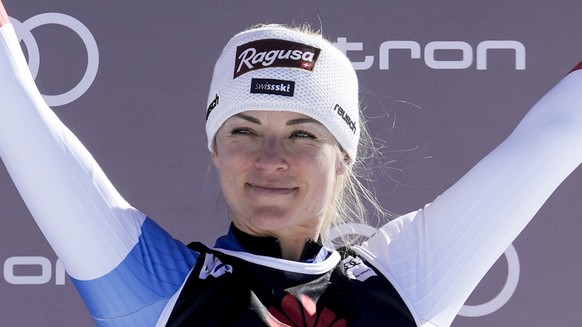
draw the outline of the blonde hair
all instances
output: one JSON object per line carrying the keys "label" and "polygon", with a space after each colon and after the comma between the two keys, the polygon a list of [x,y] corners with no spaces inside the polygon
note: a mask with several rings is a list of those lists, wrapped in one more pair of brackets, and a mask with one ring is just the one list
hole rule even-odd
{"label": "blonde hair", "polygon": [[[386,221],[394,215],[382,206],[371,188],[364,184],[373,181],[373,172],[368,164],[377,159],[379,152],[367,128],[363,115],[360,115],[360,141],[357,158],[351,166],[346,163],[346,173],[337,177],[332,196],[327,207],[325,219],[320,234],[324,243],[333,246],[349,246],[361,242],[363,236],[358,234],[353,225],[359,224],[368,225],[371,217],[375,218],[380,221]],[[342,226],[343,233],[334,240],[330,239],[330,230]],[[338,144],[338,155],[345,156]]]}

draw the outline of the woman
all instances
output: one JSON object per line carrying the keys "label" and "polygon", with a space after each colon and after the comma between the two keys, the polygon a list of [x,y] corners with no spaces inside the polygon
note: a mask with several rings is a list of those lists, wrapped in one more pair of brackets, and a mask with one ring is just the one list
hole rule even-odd
{"label": "woman", "polygon": [[582,143],[582,72],[576,69],[535,106],[510,137],[433,203],[384,225],[369,240],[360,245],[333,250],[326,247],[330,227],[352,210],[345,203],[351,198],[360,133],[357,77],[347,57],[320,36],[279,26],[265,26],[240,33],[229,41],[217,62],[209,94],[206,127],[209,147],[233,221],[228,234],[218,239],[213,249],[196,242],[187,246],[175,240],[141,212],[129,205],[116,191],[87,151],[44,103],[30,75],[12,27],[4,11],[0,9],[0,155],[39,226],[66,267],[98,326],[294,326],[448,326],[481,278],[523,228],[562,180],[582,161],[582,153],[571,152]]}

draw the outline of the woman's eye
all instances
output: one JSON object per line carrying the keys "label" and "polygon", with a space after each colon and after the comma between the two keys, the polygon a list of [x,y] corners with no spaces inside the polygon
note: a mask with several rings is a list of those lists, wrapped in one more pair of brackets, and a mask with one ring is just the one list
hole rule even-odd
{"label": "woman's eye", "polygon": [[235,128],[231,130],[231,135],[252,135],[253,133],[250,129],[246,128]]}
{"label": "woman's eye", "polygon": [[315,136],[312,134],[306,131],[302,130],[295,130],[291,135],[291,137],[304,138],[315,139]]}

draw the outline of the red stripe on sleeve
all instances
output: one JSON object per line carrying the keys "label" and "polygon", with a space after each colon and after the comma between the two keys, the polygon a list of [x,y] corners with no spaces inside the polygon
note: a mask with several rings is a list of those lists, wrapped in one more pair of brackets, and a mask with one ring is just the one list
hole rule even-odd
{"label": "red stripe on sleeve", "polygon": [[578,63],[570,72],[570,73],[575,71],[578,70],[582,69],[582,62]]}
{"label": "red stripe on sleeve", "polygon": [[0,1],[0,27],[1,27],[6,24],[10,23],[7,12],[6,11],[3,5],[1,0]]}

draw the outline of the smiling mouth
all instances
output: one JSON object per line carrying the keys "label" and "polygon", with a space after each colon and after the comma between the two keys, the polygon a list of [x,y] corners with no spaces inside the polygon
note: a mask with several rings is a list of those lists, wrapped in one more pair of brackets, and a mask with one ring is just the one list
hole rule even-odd
{"label": "smiling mouth", "polygon": [[297,190],[298,190],[298,187],[284,187],[268,186],[264,186],[247,183],[246,186],[249,189],[253,192],[257,194],[266,195],[285,195],[293,193]]}

